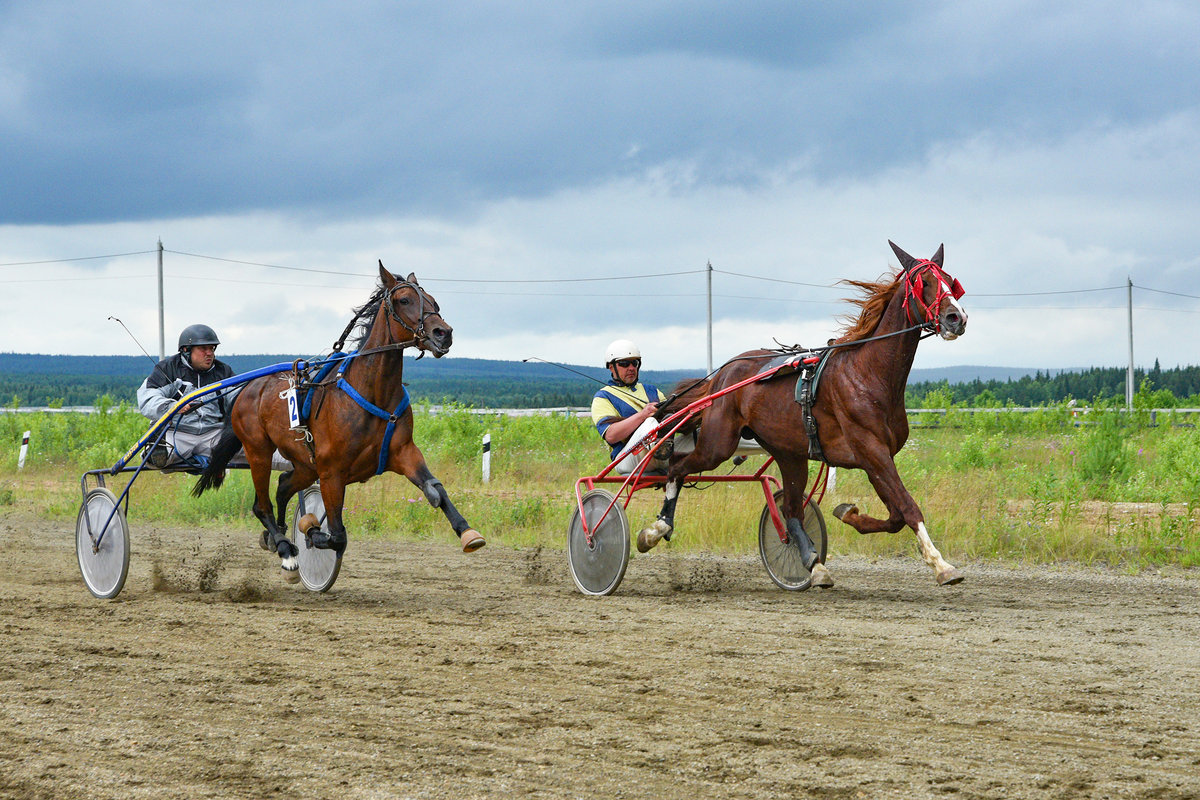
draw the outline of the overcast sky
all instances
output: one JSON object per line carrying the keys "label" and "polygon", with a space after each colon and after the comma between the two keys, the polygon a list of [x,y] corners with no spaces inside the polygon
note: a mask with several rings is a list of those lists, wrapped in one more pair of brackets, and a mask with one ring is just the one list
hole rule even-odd
{"label": "overcast sky", "polygon": [[848,292],[839,279],[874,279],[897,266],[887,240],[923,258],[945,243],[946,267],[966,287],[967,333],[957,341],[928,340],[919,348],[917,368],[966,364],[1047,368],[1124,365],[1128,359],[1127,279],[1133,282],[1135,360],[1140,366],[1200,364],[1200,5],[1193,2],[654,2],[270,2],[6,2],[0,5],[0,351],[72,354],[138,354],[138,347],[109,316],[120,318],[154,356],[158,352],[157,242],[164,244],[166,350],[186,324],[203,321],[217,329],[224,353],[319,353],[328,349],[375,281],[378,260],[402,276],[414,271],[456,330],[452,356],[600,363],[606,342],[623,335],[640,342],[649,368],[694,368],[706,364],[706,265],[712,263],[714,361],[776,341],[818,346],[837,331]]}

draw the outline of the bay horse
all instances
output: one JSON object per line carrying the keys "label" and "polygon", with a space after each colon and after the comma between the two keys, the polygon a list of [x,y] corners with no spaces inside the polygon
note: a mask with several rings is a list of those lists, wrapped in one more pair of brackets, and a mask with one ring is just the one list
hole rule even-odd
{"label": "bay horse", "polygon": [[[819,349],[825,360],[811,405],[820,454],[830,466],[863,469],[890,516],[883,520],[861,513],[855,504],[841,503],[832,514],[861,533],[896,532],[906,525],[914,530],[920,552],[941,586],[959,583],[964,576],[943,558],[929,536],[922,512],[902,482],[893,459],[907,441],[909,430],[905,405],[905,386],[922,333],[953,340],[966,331],[967,315],[958,301],[962,294],[961,285],[943,270],[944,247],[940,246],[932,259],[916,259],[889,241],[902,266],[891,278],[875,282],[843,281],[862,293],[849,301],[860,307],[858,316],[829,347]],[[789,538],[794,537],[815,586],[829,587],[834,584],[802,525],[811,443],[796,394],[798,371],[749,384],[716,399],[699,416],[695,450],[670,456],[663,508],[657,520],[638,534],[638,551],[646,552],[673,531],[675,506],[684,477],[714,468],[733,456],[741,435],[755,439],[778,463],[782,479],[782,508]],[[755,375],[780,351],[754,350],[733,358],[708,378],[687,387],[657,411],[660,421],[676,408]]]}
{"label": "bay horse", "polygon": [[[253,514],[263,523],[262,546],[279,555],[286,580],[298,581],[297,545],[287,538],[286,507],[293,496],[318,480],[327,518],[329,530],[309,529],[314,547],[334,550],[340,559],[348,540],[342,517],[346,486],[388,471],[401,474],[420,489],[433,507],[442,509],[466,553],[483,547],[485,539],[470,526],[451,502],[442,483],[433,476],[413,438],[413,414],[402,378],[404,349],[411,347],[440,359],[452,345],[452,327],[442,318],[437,301],[420,286],[414,273],[401,281],[379,263],[379,284],[368,300],[355,310],[355,316],[334,348],[339,368],[336,377],[321,376],[312,384],[307,429],[311,437],[291,427],[286,393],[296,382],[296,372],[283,372],[258,378],[246,384],[235,400],[224,431],[192,494],[221,486],[227,465],[240,449],[244,449],[255,491]],[[269,489],[273,454],[276,449],[293,467],[279,477],[273,510]],[[342,343],[354,328],[360,331],[355,352],[341,354]]]}

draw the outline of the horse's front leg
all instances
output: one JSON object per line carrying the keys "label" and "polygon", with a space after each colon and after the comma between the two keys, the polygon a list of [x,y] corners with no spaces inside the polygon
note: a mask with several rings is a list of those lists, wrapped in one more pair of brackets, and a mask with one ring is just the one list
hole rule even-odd
{"label": "horse's front leg", "polygon": [[860,533],[885,532],[897,532],[907,524],[915,532],[919,549],[923,559],[935,572],[936,579],[939,585],[952,585],[961,582],[964,577],[955,567],[946,561],[933,543],[925,525],[923,515],[902,481],[891,456],[881,457],[875,456],[864,468],[876,492],[889,511],[889,519],[884,521],[860,513],[856,505],[849,503],[840,504],[833,512],[834,516],[853,527]]}
{"label": "horse's front leg", "polygon": [[398,471],[422,491],[430,505],[441,510],[458,536],[464,552],[473,552],[483,547],[487,542],[479,532],[472,528],[450,500],[443,484],[429,470],[419,449],[410,443],[401,454]]}

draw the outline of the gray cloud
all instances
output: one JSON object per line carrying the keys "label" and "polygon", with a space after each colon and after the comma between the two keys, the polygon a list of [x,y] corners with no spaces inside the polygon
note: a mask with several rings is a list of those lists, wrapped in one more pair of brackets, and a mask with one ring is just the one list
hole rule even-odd
{"label": "gray cloud", "polygon": [[0,13],[0,125],[5,141],[0,167],[10,185],[0,196],[0,218],[8,222],[53,224],[295,208],[346,217],[367,213],[471,213],[478,203],[508,197],[535,197],[633,175],[665,164],[686,162],[697,182],[751,186],[782,166],[825,180],[874,174],[983,132],[1017,138],[1064,137],[1082,125],[1133,124],[1197,104],[1199,13],[1188,4],[1160,3],[1144,9],[1115,4],[865,4],[833,9],[822,3],[523,4],[516,10],[490,4],[300,3],[283,13],[257,4],[124,5],[15,2]]}

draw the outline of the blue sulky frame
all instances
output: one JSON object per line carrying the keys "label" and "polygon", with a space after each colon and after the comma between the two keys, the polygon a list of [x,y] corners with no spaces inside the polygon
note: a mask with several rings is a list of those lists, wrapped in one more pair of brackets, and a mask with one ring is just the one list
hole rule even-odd
{"label": "blue sulky frame", "polygon": [[[148,463],[149,452],[161,442],[184,406],[198,398],[239,387],[257,378],[309,367],[308,361],[279,363],[240,374],[190,392],[178,399],[112,467],[89,470],[80,477],[83,502],[77,522],[77,554],[82,574],[89,590],[97,597],[111,599],[119,593],[124,583],[128,567],[128,547],[125,515],[128,511],[129,495],[135,481],[144,470],[197,474],[202,467],[200,463],[185,461],[159,468]],[[118,498],[105,488],[105,477],[124,473],[134,473]],[[89,479],[94,479],[97,487],[89,489]],[[142,460],[133,463],[140,454]]]}

